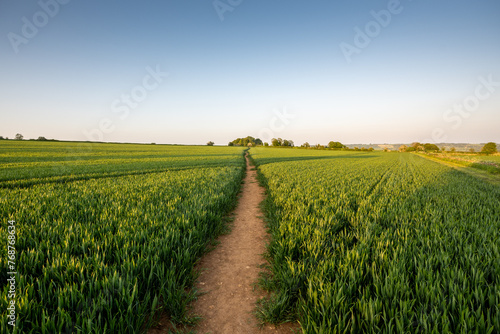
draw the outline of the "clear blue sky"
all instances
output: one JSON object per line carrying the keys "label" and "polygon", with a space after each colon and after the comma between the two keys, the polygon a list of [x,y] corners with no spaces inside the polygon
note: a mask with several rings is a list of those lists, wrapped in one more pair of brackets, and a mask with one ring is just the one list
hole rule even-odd
{"label": "clear blue sky", "polygon": [[[101,139],[109,141],[203,144],[210,140],[222,145],[235,138],[249,135],[293,139],[297,145],[307,141],[313,144],[336,140],[346,143],[393,143],[419,141],[471,142],[500,141],[500,4],[499,0],[463,1],[400,0],[383,1],[323,0],[310,1],[248,0],[194,1],[178,0],[134,1],[58,0],[25,1],[0,0],[0,135],[12,137],[19,132],[27,138],[45,137],[72,140]],[[284,120],[275,115],[278,111],[294,115]],[[161,73],[154,78],[149,72],[168,72],[168,77]],[[371,11],[380,15],[378,22]]]}

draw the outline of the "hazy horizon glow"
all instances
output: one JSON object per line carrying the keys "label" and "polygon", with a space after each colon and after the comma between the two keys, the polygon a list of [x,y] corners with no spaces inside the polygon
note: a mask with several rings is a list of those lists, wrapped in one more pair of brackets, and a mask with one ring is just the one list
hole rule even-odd
{"label": "hazy horizon glow", "polygon": [[[203,144],[210,140],[221,145],[239,137],[264,135],[291,139],[299,145],[306,141],[312,144],[333,140],[345,143],[395,143],[419,141],[440,142],[500,142],[500,19],[500,3],[494,0],[433,2],[429,0],[349,1],[244,1],[187,2],[179,0],[138,2],[134,1],[115,2],[46,0],[31,2],[7,0],[0,3],[0,62],[2,66],[0,135],[12,138],[19,132],[27,138],[45,137],[66,140],[99,140],[117,142]],[[213,3],[226,4],[218,12]]]}

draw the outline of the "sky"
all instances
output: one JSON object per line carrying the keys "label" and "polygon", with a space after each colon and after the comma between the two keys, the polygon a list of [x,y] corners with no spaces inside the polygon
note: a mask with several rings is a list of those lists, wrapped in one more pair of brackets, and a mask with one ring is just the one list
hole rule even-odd
{"label": "sky", "polygon": [[463,1],[397,0],[384,1],[324,0],[234,0],[196,1],[190,0],[110,1],[44,0],[34,1],[0,0],[0,135],[12,138],[19,132],[27,139],[42,136],[55,139],[174,144],[203,144],[211,140],[221,146],[236,138],[250,135],[268,141],[273,137],[290,139],[299,145],[304,142],[325,144],[332,140],[348,144],[356,143],[467,142],[471,143],[500,142],[500,2],[496,0]]}

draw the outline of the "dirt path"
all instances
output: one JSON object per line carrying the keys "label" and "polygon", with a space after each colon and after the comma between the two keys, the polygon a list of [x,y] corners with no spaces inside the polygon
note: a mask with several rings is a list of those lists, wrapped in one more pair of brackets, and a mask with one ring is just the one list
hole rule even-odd
{"label": "dirt path", "polygon": [[256,171],[251,169],[247,158],[246,175],[237,207],[234,211],[234,222],[230,233],[219,237],[220,244],[203,258],[198,265],[201,274],[196,284],[196,288],[203,293],[194,303],[192,313],[199,315],[203,318],[194,330],[198,333],[228,333],[232,334],[241,333],[293,333],[292,328],[298,327],[291,324],[284,325],[277,328],[266,324],[261,330],[258,326],[258,321],[254,315],[257,300],[265,294],[255,286],[258,279],[259,266],[265,263],[262,255],[265,251],[265,243],[268,236],[263,220],[258,217],[263,216],[258,204],[264,199],[264,190],[258,183],[256,177]]}

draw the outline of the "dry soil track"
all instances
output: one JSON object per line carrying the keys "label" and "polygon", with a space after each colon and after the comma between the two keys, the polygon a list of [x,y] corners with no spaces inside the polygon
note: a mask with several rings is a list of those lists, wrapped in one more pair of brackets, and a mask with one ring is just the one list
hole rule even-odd
{"label": "dry soil track", "polygon": [[264,198],[264,189],[258,184],[256,171],[251,168],[247,157],[246,173],[237,207],[234,211],[234,220],[229,234],[221,236],[218,240],[220,244],[203,258],[197,266],[201,273],[195,287],[203,293],[193,304],[193,313],[204,317],[195,329],[197,333],[232,334],[241,333],[294,333],[293,329],[298,327],[291,324],[283,325],[277,328],[269,325],[259,328],[257,319],[254,314],[257,300],[265,294],[256,287],[261,265],[265,263],[262,255],[265,251],[265,244],[268,237],[259,205]]}

